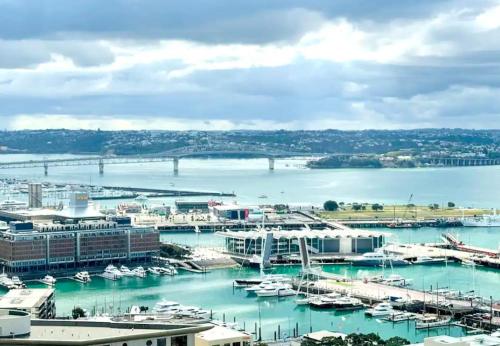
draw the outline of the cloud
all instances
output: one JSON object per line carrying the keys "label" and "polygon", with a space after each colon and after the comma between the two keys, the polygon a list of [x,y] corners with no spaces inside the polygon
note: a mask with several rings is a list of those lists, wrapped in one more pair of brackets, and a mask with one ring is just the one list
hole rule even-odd
{"label": "cloud", "polygon": [[379,2],[314,0],[281,2],[253,1],[188,2],[138,1],[76,1],[70,6],[59,0],[40,1],[30,6],[23,0],[0,0],[0,115],[6,127],[66,127],[161,128],[192,129],[197,127],[214,129],[257,128],[378,128],[452,126],[479,127],[494,127],[500,118],[500,109],[495,106],[500,86],[500,27],[495,20],[500,7],[500,1],[477,0],[473,3],[460,0],[424,2],[384,0],[383,7]]}

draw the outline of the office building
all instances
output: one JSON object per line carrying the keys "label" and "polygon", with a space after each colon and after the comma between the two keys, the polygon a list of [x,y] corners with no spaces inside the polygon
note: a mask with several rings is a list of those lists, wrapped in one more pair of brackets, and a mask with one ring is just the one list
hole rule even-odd
{"label": "office building", "polygon": [[29,313],[33,318],[46,319],[50,319],[55,318],[56,313],[54,289],[48,288],[41,288],[39,289],[13,289],[8,291],[4,296],[0,297],[0,309],[23,311]]}

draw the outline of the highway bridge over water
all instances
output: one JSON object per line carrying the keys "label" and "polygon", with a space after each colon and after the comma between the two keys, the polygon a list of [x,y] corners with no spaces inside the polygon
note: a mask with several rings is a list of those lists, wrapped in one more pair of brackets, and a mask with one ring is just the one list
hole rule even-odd
{"label": "highway bridge over water", "polygon": [[85,166],[94,165],[98,167],[100,175],[104,173],[104,166],[110,164],[123,164],[173,161],[173,170],[176,175],[179,171],[179,162],[181,158],[231,156],[239,156],[263,158],[268,158],[268,170],[274,170],[275,164],[275,160],[279,158],[299,156],[315,156],[311,154],[274,150],[257,150],[254,148],[249,148],[239,147],[235,149],[211,148],[185,147],[161,153],[141,155],[131,155],[117,156],[113,155],[95,156],[86,156],[70,158],[52,159],[0,162],[0,169],[5,169],[34,168],[39,167],[44,169],[44,174],[48,175],[49,167],[68,166]]}

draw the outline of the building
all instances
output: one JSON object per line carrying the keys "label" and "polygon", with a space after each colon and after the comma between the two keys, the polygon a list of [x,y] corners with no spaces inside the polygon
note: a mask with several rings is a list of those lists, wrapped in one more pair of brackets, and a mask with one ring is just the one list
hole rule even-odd
{"label": "building", "polygon": [[207,201],[183,201],[177,200],[176,202],[175,200],[175,205],[177,212],[182,213],[187,213],[191,211],[208,212],[209,210],[209,202]]}
{"label": "building", "polygon": [[29,184],[28,185],[28,204],[29,208],[42,208],[42,185],[39,183],[31,183]]}
{"label": "building", "polygon": [[50,319],[55,318],[56,314],[54,289],[48,288],[42,289],[17,289],[9,290],[4,296],[0,297],[0,309],[23,311],[29,313],[33,318],[46,319]]}
{"label": "building", "polygon": [[195,339],[195,346],[222,346],[220,345],[229,346],[252,346],[252,337],[250,334],[239,331],[232,329],[219,326],[216,326],[208,330],[196,334]]}
{"label": "building", "polygon": [[218,235],[225,237],[225,251],[231,255],[238,256],[251,256],[256,255],[260,257],[264,241],[271,231],[273,240],[270,255],[275,257],[282,256],[288,256],[294,254],[299,254],[299,238],[305,238],[307,246],[311,256],[339,255],[357,254],[371,252],[383,245],[385,240],[385,234],[380,232],[365,231],[357,229],[348,230],[330,229],[316,230],[305,229],[301,230],[286,230],[258,231],[236,232],[232,231],[226,232],[217,232]]}
{"label": "building", "polygon": [[347,335],[342,333],[337,333],[325,330],[321,330],[323,331],[312,332],[308,333],[303,336],[303,340],[308,342],[311,343],[321,345],[324,339],[331,338],[340,338],[345,339]]}
{"label": "building", "polygon": [[212,211],[214,215],[220,220],[239,220],[243,221],[248,219],[250,212],[250,208],[242,206],[236,205],[217,205],[212,207]]}
{"label": "building", "polygon": [[7,272],[29,274],[51,270],[65,270],[84,266],[88,267],[101,266],[114,262],[148,262],[160,252],[159,232],[152,227],[133,227],[129,217],[113,217],[107,220],[94,220],[73,222],[69,220],[63,223],[57,222],[36,223],[28,222],[10,222],[10,228],[6,231],[0,232],[0,260]]}
{"label": "building", "polygon": [[498,332],[491,335],[480,334],[482,335],[475,335],[459,337],[455,337],[444,335],[433,337],[425,338],[423,343],[415,344],[411,346],[475,346],[500,346],[500,333]]}
{"label": "building", "polygon": [[0,310],[0,345],[20,345],[27,346],[31,345],[48,346],[63,345],[68,346],[75,345],[100,346],[195,346],[195,334],[211,329],[211,325],[172,324],[98,321],[74,320],[48,320],[30,319],[29,314],[13,310]]}

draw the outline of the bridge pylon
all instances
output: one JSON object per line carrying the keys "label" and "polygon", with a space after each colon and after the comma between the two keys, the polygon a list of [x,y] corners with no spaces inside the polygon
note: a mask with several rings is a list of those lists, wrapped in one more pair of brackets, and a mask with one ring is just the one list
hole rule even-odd
{"label": "bridge pylon", "polygon": [[45,161],[43,165],[44,169],[44,175],[47,176],[48,174],[48,163],[46,162]]}
{"label": "bridge pylon", "polygon": [[173,160],[173,171],[175,175],[177,175],[179,171],[179,159],[178,157],[174,157]]}
{"label": "bridge pylon", "polygon": [[104,162],[102,158],[100,159],[99,160],[98,165],[99,169],[99,173],[101,176],[104,172]]}
{"label": "bridge pylon", "polygon": [[269,170],[273,171],[275,167],[275,159],[270,157],[269,159],[268,157]]}

